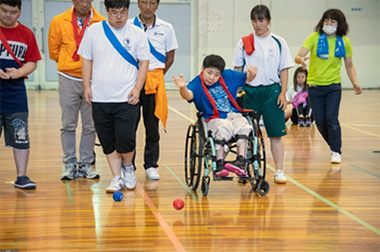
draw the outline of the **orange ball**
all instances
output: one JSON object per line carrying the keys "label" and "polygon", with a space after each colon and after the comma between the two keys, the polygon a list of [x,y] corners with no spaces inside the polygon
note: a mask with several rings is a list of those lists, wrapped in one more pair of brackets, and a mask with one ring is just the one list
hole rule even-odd
{"label": "orange ball", "polygon": [[183,209],[184,205],[184,201],[182,199],[178,198],[173,201],[173,206],[176,210],[180,210]]}

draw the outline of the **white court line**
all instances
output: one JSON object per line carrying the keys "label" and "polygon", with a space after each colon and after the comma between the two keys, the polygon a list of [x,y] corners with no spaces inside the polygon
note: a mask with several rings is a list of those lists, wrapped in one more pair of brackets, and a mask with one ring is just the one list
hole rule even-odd
{"label": "white court line", "polygon": [[170,106],[168,106],[168,108],[179,115],[193,123],[196,121],[192,119],[183,114],[177,110]]}
{"label": "white court line", "polygon": [[347,123],[343,123],[341,124],[353,126],[364,127],[376,127],[376,128],[380,127],[380,125],[362,124],[357,124]]}

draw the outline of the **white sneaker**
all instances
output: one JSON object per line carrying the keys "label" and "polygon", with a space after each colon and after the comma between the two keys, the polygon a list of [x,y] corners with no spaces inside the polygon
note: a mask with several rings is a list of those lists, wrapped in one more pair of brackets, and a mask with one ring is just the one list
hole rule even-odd
{"label": "white sneaker", "polygon": [[114,193],[112,192],[123,190],[125,186],[123,179],[119,176],[115,176],[111,181],[110,185],[106,188],[107,193]]}
{"label": "white sneaker", "polygon": [[331,163],[341,163],[341,155],[337,152],[331,151]]}
{"label": "white sneaker", "polygon": [[283,184],[287,183],[287,179],[283,171],[281,170],[277,170],[274,176],[274,180],[276,183]]}
{"label": "white sneaker", "polygon": [[146,172],[147,177],[152,180],[159,180],[160,178],[159,174],[156,168],[152,167],[151,167],[147,169]]}
{"label": "white sneaker", "polygon": [[133,165],[125,166],[123,163],[122,166],[122,173],[125,184],[128,190],[129,189],[134,189],[136,185],[136,178],[134,172],[134,167]]}

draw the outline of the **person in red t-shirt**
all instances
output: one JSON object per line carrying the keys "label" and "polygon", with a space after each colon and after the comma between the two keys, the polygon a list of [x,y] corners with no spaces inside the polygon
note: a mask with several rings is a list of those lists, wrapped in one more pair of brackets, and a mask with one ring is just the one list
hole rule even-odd
{"label": "person in red t-shirt", "polygon": [[4,127],[5,145],[13,148],[14,155],[17,171],[17,179],[14,184],[15,187],[23,189],[34,189],[36,185],[26,174],[30,147],[28,131],[28,108],[25,81],[26,76],[33,72],[37,67],[37,63],[41,58],[35,37],[32,31],[17,21],[21,13],[21,0],[0,0],[0,98],[0,136]]}

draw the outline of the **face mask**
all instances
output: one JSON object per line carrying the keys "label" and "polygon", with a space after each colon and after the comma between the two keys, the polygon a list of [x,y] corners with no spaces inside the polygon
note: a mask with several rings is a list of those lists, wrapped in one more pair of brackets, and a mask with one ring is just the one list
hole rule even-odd
{"label": "face mask", "polygon": [[337,30],[337,26],[325,26],[327,25],[323,26],[322,30],[328,35],[330,35],[334,34]]}

